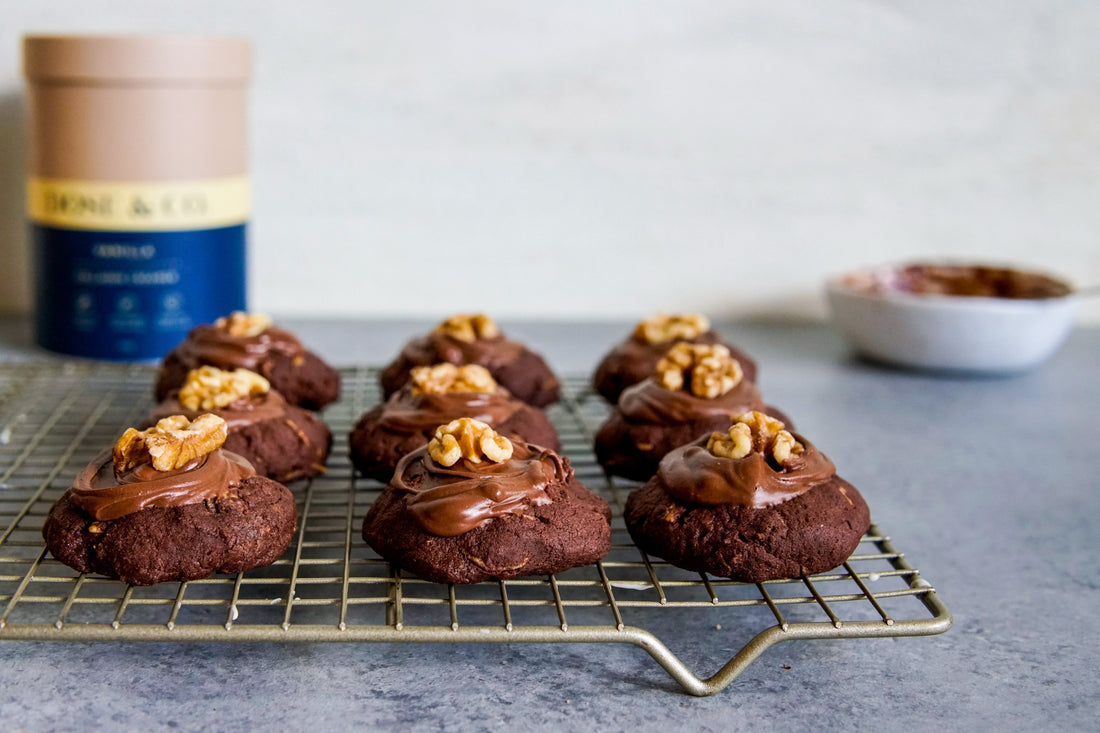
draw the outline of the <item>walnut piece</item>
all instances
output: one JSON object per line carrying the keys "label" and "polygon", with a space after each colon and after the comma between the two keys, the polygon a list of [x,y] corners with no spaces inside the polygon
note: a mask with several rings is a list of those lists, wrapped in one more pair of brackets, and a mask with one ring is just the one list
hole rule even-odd
{"label": "walnut piece", "polygon": [[190,421],[183,415],[169,416],[159,421],[154,427],[141,431],[129,427],[115,444],[113,452],[114,469],[116,473],[121,473],[141,464],[150,463],[158,471],[168,471],[182,468],[195,459],[213,452],[223,444],[227,435],[226,422],[221,418],[210,413],[201,415]]}
{"label": "walnut piece", "polygon": [[735,422],[729,429],[727,435],[717,432],[713,432],[708,440],[707,448],[713,455],[737,460],[743,458],[752,452],[753,440],[751,430],[745,423]]}
{"label": "walnut piece", "polygon": [[498,463],[508,460],[513,452],[513,445],[507,438],[498,434],[486,423],[470,418],[463,417],[437,428],[434,436],[428,445],[428,453],[432,459],[441,465],[449,467],[455,464],[461,458],[473,463],[480,463],[483,459]]}
{"label": "walnut piece", "polygon": [[655,316],[641,321],[637,326],[634,332],[634,337],[646,343],[651,344],[683,339],[690,340],[710,330],[709,320],[701,313],[690,313],[674,314],[660,313]]}
{"label": "walnut piece", "polygon": [[484,366],[469,364],[460,366],[449,363],[442,363],[431,366],[414,367],[409,375],[413,395],[429,393],[437,394],[454,393],[480,393],[489,394],[497,391],[497,384],[488,370]]}
{"label": "walnut piece", "polygon": [[655,368],[655,378],[658,384],[670,390],[683,390],[700,397],[712,399],[727,393],[738,385],[743,377],[741,366],[725,346],[693,344],[686,342],[679,342],[662,357]]}
{"label": "walnut piece", "polygon": [[780,467],[786,464],[791,458],[804,452],[804,448],[785,427],[781,421],[758,411],[750,411],[735,417],[733,422],[726,435],[715,431],[710,437],[707,444],[707,450],[716,456],[738,460],[754,452],[760,453]]}
{"label": "walnut piece", "polygon": [[207,365],[190,371],[178,393],[178,400],[182,406],[190,410],[211,410],[224,407],[246,396],[256,396],[266,394],[270,389],[270,382],[260,375],[242,368],[230,371]]}
{"label": "walnut piece", "polygon": [[477,340],[495,338],[500,335],[500,331],[493,319],[484,313],[472,314],[465,313],[453,315],[441,323],[434,329],[433,333],[445,335],[459,341],[469,343]]}
{"label": "walnut piece", "polygon": [[214,324],[215,327],[226,332],[231,336],[245,338],[258,336],[270,328],[273,323],[270,317],[264,314],[235,311],[228,316],[217,319]]}

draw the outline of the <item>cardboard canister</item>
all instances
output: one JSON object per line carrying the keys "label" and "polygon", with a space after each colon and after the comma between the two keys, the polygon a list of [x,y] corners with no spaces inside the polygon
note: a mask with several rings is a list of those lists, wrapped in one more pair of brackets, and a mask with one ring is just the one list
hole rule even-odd
{"label": "cardboard canister", "polygon": [[184,338],[191,328],[246,306],[246,231],[250,210],[247,144],[246,86],[251,74],[251,47],[246,39],[196,36],[32,36],[23,38],[24,73],[27,79],[30,143],[27,207],[35,267],[37,343],[51,350],[84,357],[133,360],[158,358]]}

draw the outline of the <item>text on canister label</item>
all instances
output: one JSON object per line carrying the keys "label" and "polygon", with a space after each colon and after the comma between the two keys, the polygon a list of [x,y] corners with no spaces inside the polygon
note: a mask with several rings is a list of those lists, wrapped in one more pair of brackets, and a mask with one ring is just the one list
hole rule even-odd
{"label": "text on canister label", "polygon": [[115,231],[163,231],[203,229],[235,225],[247,221],[250,211],[249,176],[237,176],[185,181],[157,182],[108,182],[87,180],[55,179],[33,176],[28,181],[27,210],[29,218],[36,223],[60,228]]}

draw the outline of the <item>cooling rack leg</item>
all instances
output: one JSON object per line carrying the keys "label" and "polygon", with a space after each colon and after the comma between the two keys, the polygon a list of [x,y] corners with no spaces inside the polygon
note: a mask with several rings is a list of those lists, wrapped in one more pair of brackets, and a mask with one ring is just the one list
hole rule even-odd
{"label": "cooling rack leg", "polygon": [[772,627],[762,632],[755,637],[736,655],[713,676],[705,680],[699,678],[659,640],[647,631],[633,627],[629,627],[623,630],[631,643],[647,651],[689,694],[702,697],[712,695],[724,689],[767,649],[775,643],[784,639],[784,632],[777,627]]}

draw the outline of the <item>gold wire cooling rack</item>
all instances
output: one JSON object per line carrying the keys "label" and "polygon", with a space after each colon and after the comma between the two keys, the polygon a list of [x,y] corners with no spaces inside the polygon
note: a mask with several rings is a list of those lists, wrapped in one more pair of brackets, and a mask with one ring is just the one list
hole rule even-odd
{"label": "gold wire cooling rack", "polygon": [[[237,575],[141,588],[76,572],[52,559],[39,535],[47,511],[88,461],[151,408],[152,367],[137,365],[52,363],[0,366],[0,640],[459,642],[627,643],[643,648],[692,695],[710,695],[724,688],[771,645],[790,640],[933,635],[948,630],[952,617],[932,588],[874,524],[848,562],[836,571],[790,580],[748,585],[684,571],[640,552],[630,541],[620,513],[630,484],[606,477],[593,458],[590,438],[608,410],[580,378],[567,379],[564,399],[548,411],[580,479],[612,504],[613,548],[601,563],[555,575],[457,587],[426,582],[392,568],[364,545],[360,534],[361,520],[382,486],[355,475],[348,460],[346,436],[357,417],[378,399],[377,369],[362,367],[343,370],[343,398],[323,413],[336,438],[325,476],[291,485],[299,501],[300,532],[284,557],[271,566]],[[717,621],[747,629],[746,644],[710,678],[701,680],[646,626],[681,635]]]}

